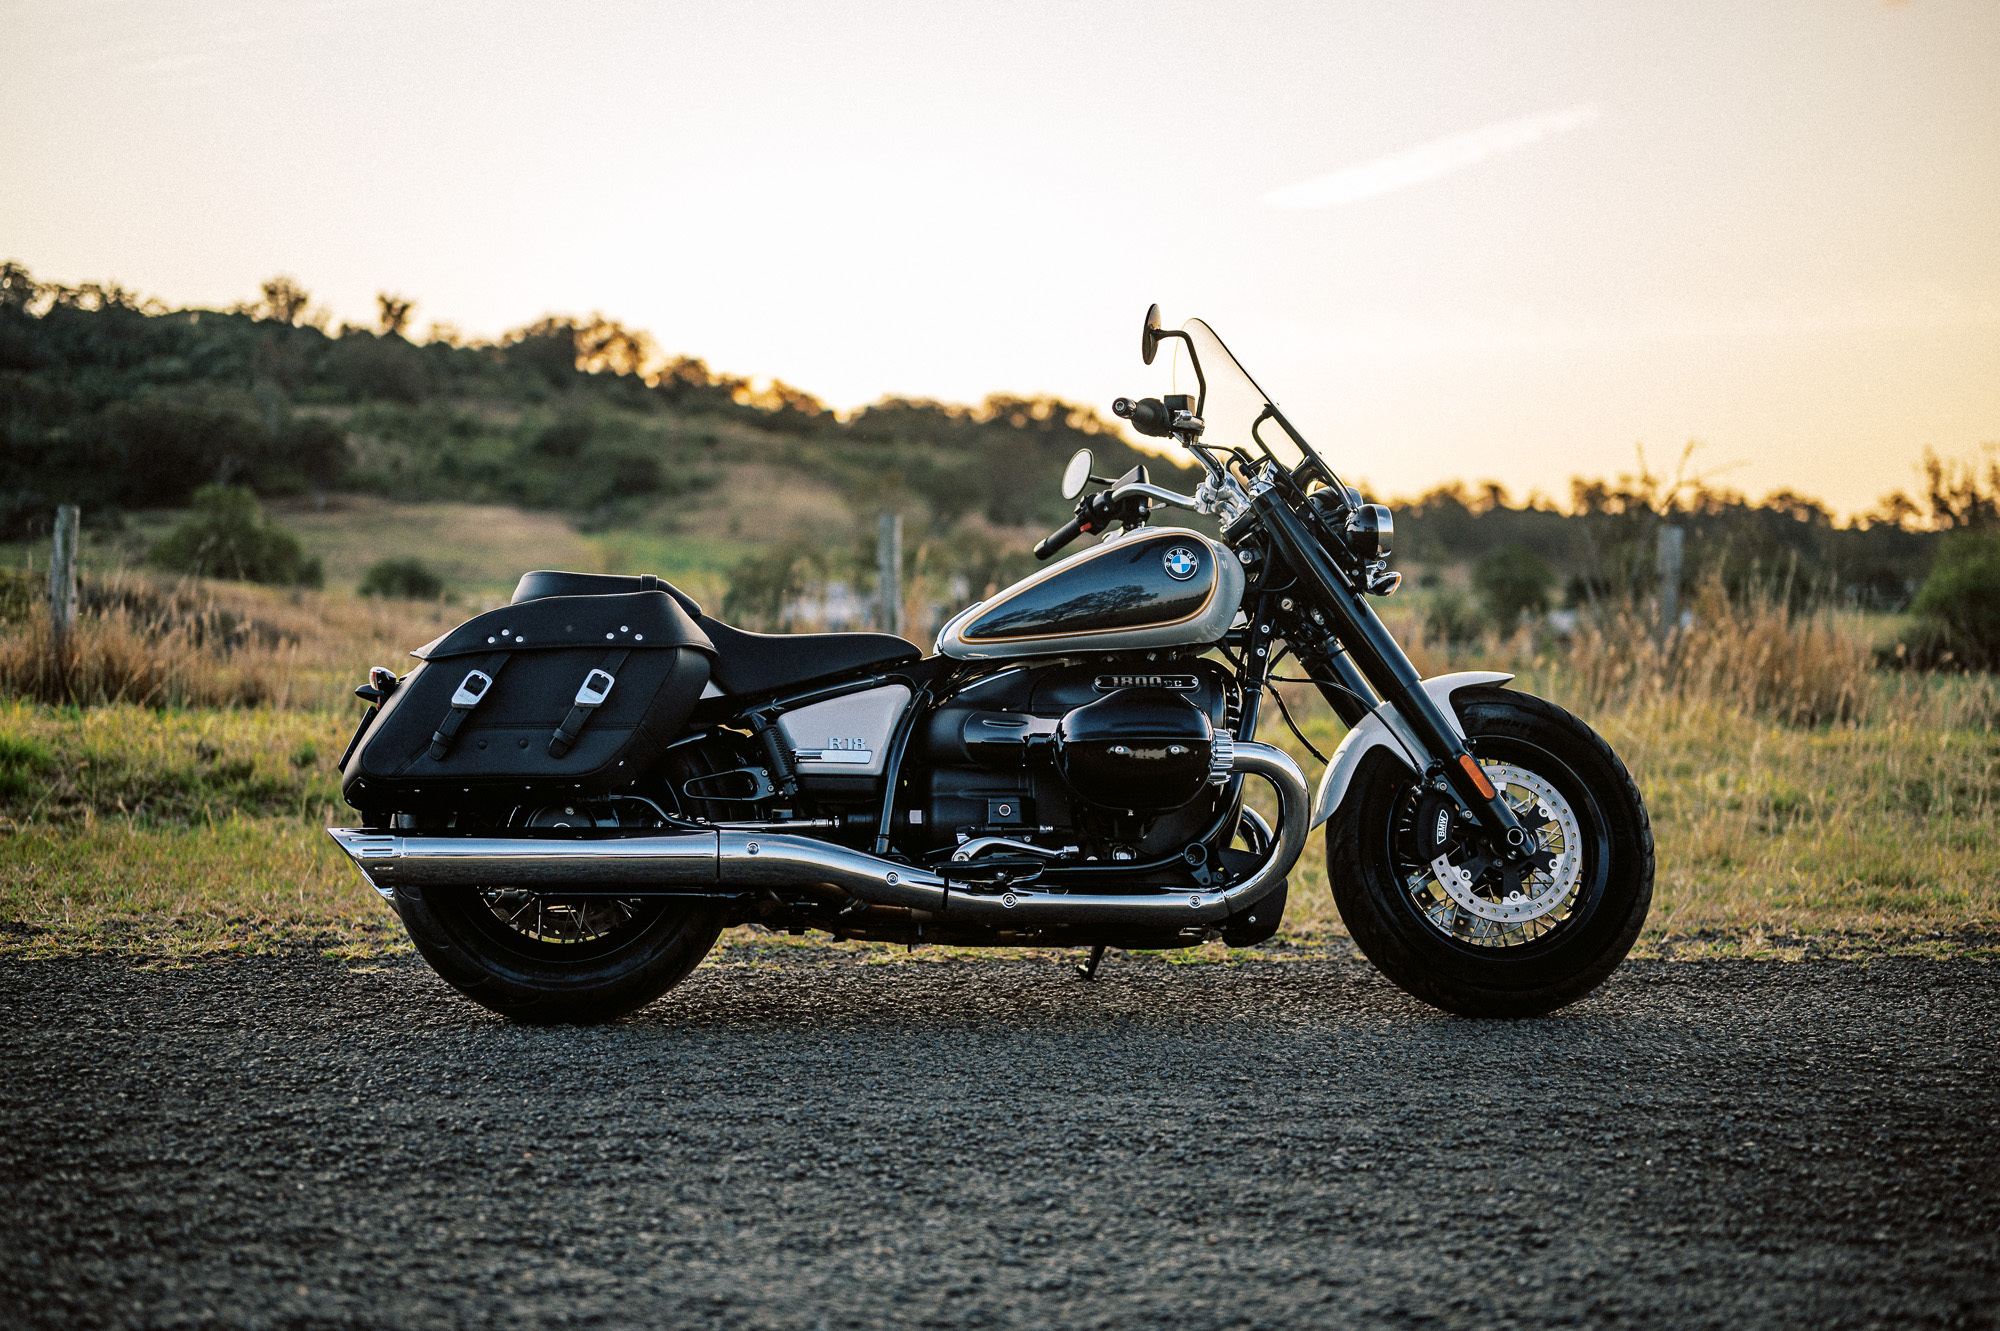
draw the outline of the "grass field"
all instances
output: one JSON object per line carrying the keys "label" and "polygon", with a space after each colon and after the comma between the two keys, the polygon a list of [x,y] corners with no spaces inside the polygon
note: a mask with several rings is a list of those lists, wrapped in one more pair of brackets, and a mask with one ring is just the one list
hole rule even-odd
{"label": "grass field", "polygon": [[[2000,936],[2000,737],[1977,714],[1991,699],[1965,699],[1966,684],[1879,682],[1872,721],[1801,729],[1716,707],[1655,704],[1596,715],[1595,721],[1632,767],[1650,804],[1659,846],[1659,883],[1644,950],[1676,954],[1753,953],[1796,955],[1806,949],[1984,951]],[[355,714],[347,710],[211,709],[174,712],[119,705],[79,712],[20,702],[0,710],[0,954],[28,956],[91,950],[171,958],[308,946],[354,957],[405,948],[398,926],[319,829],[353,820],[338,800],[331,771]],[[1323,841],[1315,837],[1295,875],[1284,937],[1294,944],[1342,946],[1345,938],[1326,886]],[[1299,697],[1307,733],[1322,750],[1338,740],[1338,723]],[[1267,736],[1316,768],[1281,726]]]}
{"label": "grass field", "polygon": [[[683,532],[659,528],[590,535],[543,516],[463,505],[393,505],[365,499],[284,514],[327,564],[331,589],[322,593],[178,582],[133,572],[115,540],[92,545],[89,559],[109,608],[85,620],[68,691],[51,688],[45,626],[32,614],[0,629],[0,697],[84,697],[84,708],[0,700],[0,956],[93,950],[170,958],[302,946],[361,956],[404,947],[398,925],[319,829],[353,819],[338,799],[333,766],[360,711],[348,692],[370,664],[403,665],[405,651],[508,591],[522,570],[540,566],[662,572],[704,599],[719,602],[727,568],[751,544],[720,509]],[[1701,602],[1701,627],[1663,648],[1637,625],[1615,623],[1566,645],[1495,640],[1447,651],[1423,642],[1410,606],[1398,597],[1390,618],[1424,674],[1483,665],[1517,670],[1521,686],[1564,703],[1599,727],[1633,769],[1651,807],[1660,855],[1655,907],[1642,949],[1678,955],[1741,952],[1786,956],[1808,949],[1985,950],[2000,938],[2000,699],[1991,679],[1873,672],[1866,623]],[[341,587],[374,557],[415,555],[449,571],[457,604],[360,600]],[[1326,884],[1323,842],[1315,837],[1294,876],[1285,940],[1302,947],[1346,945]],[[1286,690],[1308,737],[1324,752],[1338,742],[1340,725],[1309,688]],[[1263,737],[1292,751],[1312,777],[1319,769],[1271,711]],[[813,500],[795,495],[785,521],[814,521]]]}

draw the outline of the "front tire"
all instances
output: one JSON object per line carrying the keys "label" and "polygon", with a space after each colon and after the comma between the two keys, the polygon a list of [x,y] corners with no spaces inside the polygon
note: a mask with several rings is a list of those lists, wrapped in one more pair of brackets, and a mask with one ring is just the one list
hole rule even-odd
{"label": "front tire", "polygon": [[644,1007],[683,980],[713,947],[723,925],[724,909],[716,903],[659,898],[566,897],[559,888],[531,892],[506,888],[399,888],[394,904],[420,954],[444,980],[466,997],[510,1019],[531,1024],[604,1022]]}
{"label": "front tire", "polygon": [[1444,882],[1417,819],[1434,816],[1415,773],[1384,749],[1365,758],[1328,830],[1328,873],[1337,907],[1356,944],[1387,978],[1412,995],[1448,1012],[1471,1017],[1535,1017],[1575,1001],[1595,989],[1627,955],[1648,915],[1654,872],[1654,844],[1644,803],[1627,769],[1601,737],[1573,715],[1545,700],[1500,688],[1469,688],[1454,696],[1472,751],[1553,856],[1551,869],[1510,885],[1493,876]]}

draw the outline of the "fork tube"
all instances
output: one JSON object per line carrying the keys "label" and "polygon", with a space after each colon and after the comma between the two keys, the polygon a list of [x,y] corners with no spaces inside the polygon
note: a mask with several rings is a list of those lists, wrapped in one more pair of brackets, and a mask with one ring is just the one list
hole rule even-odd
{"label": "fork tube", "polygon": [[1422,686],[1420,675],[1380,619],[1299,518],[1274,491],[1267,491],[1255,500],[1267,529],[1289,563],[1316,586],[1321,600],[1334,617],[1334,631],[1358,667],[1384,700],[1393,704],[1469,811],[1497,838],[1500,848],[1524,847],[1527,834],[1503,799],[1480,789],[1466,761],[1469,749]]}

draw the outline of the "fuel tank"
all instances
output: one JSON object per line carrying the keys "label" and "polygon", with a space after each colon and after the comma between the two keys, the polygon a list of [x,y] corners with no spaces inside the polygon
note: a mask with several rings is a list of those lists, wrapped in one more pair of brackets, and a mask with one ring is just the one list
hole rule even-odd
{"label": "fuel tank", "polygon": [[1087,651],[1111,651],[1207,644],[1221,640],[1240,607],[1246,581],[1241,566],[1230,549],[1192,530],[1142,528],[1067,558],[959,614],[939,631],[938,653],[960,659],[1023,657]]}

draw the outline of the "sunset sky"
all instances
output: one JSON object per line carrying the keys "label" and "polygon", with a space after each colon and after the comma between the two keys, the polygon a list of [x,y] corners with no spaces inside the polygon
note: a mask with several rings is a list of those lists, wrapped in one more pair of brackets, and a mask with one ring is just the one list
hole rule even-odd
{"label": "sunset sky", "polygon": [[1144,307],[1208,318],[1339,467],[1390,495],[1460,476],[1564,495],[1568,476],[1630,471],[1639,453],[1669,471],[1690,439],[1701,471],[1753,494],[1791,486],[1853,511],[1912,481],[1923,448],[1963,457],[2000,438],[2000,5],[1991,0],[1607,3],[1141,3],[315,4],[0,0],[0,252],[50,281],[116,280],[175,304],[229,305],[283,270],[344,318],[369,323],[377,289],[416,296],[419,316],[488,337],[552,311],[605,311],[724,371],[783,378],[845,408],[891,393],[974,401],[991,391],[1058,394],[1104,409],[1114,395],[1166,389],[1164,363],[1143,370],[1135,346]]}

